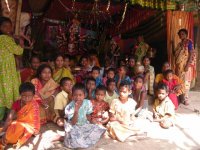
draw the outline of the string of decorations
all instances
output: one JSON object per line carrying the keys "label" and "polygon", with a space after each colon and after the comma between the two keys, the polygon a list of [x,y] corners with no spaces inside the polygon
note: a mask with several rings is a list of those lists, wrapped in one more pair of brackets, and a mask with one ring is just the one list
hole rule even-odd
{"label": "string of decorations", "polygon": [[123,21],[124,21],[127,10],[128,3],[126,3],[124,9],[122,16],[122,18],[118,26],[118,28],[122,25]]}

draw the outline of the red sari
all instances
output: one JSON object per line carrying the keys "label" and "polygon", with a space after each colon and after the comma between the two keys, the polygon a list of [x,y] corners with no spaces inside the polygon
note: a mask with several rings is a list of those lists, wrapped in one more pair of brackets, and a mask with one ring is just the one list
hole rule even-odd
{"label": "red sari", "polygon": [[36,94],[35,94],[34,98],[40,105],[40,117],[41,121],[40,119],[41,124],[44,124],[48,121],[54,118],[52,117],[55,116],[54,109],[54,102],[53,100],[48,103],[48,107],[49,106],[46,110],[43,104],[43,100],[47,99],[53,95],[59,86],[53,79],[51,79],[44,85],[43,86],[38,78],[36,78],[31,81],[35,87]]}
{"label": "red sari", "polygon": [[171,80],[173,81],[169,81],[165,79],[163,79],[162,82],[166,84],[168,86],[169,90],[169,95],[168,95],[175,107],[176,110],[178,107],[178,99],[177,95],[174,91],[174,87],[178,85],[177,82],[177,80],[173,79]]}
{"label": "red sari", "polygon": [[21,107],[21,100],[17,100],[13,105],[12,109],[16,111],[17,113],[17,119],[11,123],[6,131],[5,137],[5,141],[8,145],[8,143],[14,144],[18,143],[18,144],[22,145],[33,135],[39,133],[40,127],[40,122],[39,107],[38,103],[34,100],[31,101],[25,105],[26,106]]}

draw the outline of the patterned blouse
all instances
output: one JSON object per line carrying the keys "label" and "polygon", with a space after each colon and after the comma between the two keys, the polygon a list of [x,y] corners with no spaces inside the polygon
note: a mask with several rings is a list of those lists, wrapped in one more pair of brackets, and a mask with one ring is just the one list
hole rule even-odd
{"label": "patterned blouse", "polygon": [[[78,116],[77,125],[83,125],[89,123],[89,121],[87,119],[87,115],[91,114],[93,111],[93,109],[92,104],[90,100],[84,99],[82,104],[80,108],[79,107]],[[65,110],[65,114],[68,119],[68,122],[70,122],[74,115],[75,107],[75,102],[74,100],[72,101],[66,106]]]}

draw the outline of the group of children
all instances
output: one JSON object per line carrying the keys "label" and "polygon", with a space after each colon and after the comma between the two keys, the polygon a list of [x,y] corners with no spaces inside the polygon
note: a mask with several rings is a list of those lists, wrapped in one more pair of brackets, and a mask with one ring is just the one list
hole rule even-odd
{"label": "group of children", "polygon": [[[164,128],[168,128],[174,125],[175,109],[177,109],[179,104],[178,100],[185,104],[184,93],[184,86],[180,79],[174,75],[168,62],[163,65],[163,72],[155,77],[154,68],[150,64],[150,59],[146,55],[140,64],[135,62],[134,57],[130,57],[127,64],[125,61],[121,61],[119,67],[115,67],[110,64],[108,59],[105,67],[100,68],[97,56],[93,54],[81,57],[79,63],[79,67],[74,67],[74,61],[68,56],[56,55],[54,61],[49,61],[42,64],[38,56],[31,57],[31,67],[20,70],[21,78],[22,83],[19,88],[20,98],[12,103],[13,98],[17,97],[18,72],[16,70],[14,55],[19,55],[24,51],[14,41],[10,34],[12,22],[6,18],[0,19],[1,35],[0,40],[2,52],[0,64],[1,75],[0,111],[4,111],[5,107],[11,108],[6,120],[2,128],[0,128],[0,150],[8,144],[13,144],[16,149],[20,147],[33,135],[39,134],[40,127],[49,121],[52,121],[65,130],[64,145],[70,148],[86,148],[95,144],[102,136],[107,131],[112,138],[123,142],[132,136],[145,135],[145,131],[140,125],[141,120],[157,121]],[[154,96],[155,100],[153,107],[152,114],[148,111],[149,97]],[[7,94],[13,96],[8,98]],[[5,105],[4,101],[10,105]],[[1,113],[1,121],[3,117]],[[6,95],[7,97],[1,98]]]}
{"label": "group of children", "polygon": [[[163,79],[156,85],[155,94],[155,101],[153,107],[152,113],[148,111],[148,95],[150,95],[149,88],[151,72],[149,68],[145,73],[145,66],[134,66],[134,70],[132,70],[133,76],[129,77],[126,72],[130,72],[124,64],[117,69],[117,75],[115,69],[111,67],[105,71],[107,72],[102,79],[100,67],[94,66],[85,75],[84,80],[77,82],[75,76],[73,77],[66,75],[58,80],[54,80],[53,71],[48,64],[41,64],[36,71],[35,78],[30,81],[33,83],[25,82],[20,86],[20,91],[21,98],[14,103],[3,128],[0,132],[2,134],[1,145],[5,145],[11,143],[18,147],[25,143],[31,136],[38,133],[41,125],[45,124],[48,121],[53,121],[59,126],[65,129],[64,145],[70,148],[86,148],[96,143],[106,131],[112,138],[123,142],[131,136],[143,135],[147,134],[141,126],[138,126],[138,122],[142,119],[148,119],[150,122],[155,121],[159,122],[161,127],[168,128],[174,125],[175,110],[178,106],[178,97],[184,98],[181,85],[178,85],[177,80],[173,78],[173,74],[172,70],[168,69],[163,73]],[[58,63],[58,61],[54,63],[54,68],[58,68],[56,63]],[[60,69],[67,69],[61,65]],[[13,127],[16,131],[11,133],[11,132]],[[64,59],[62,55],[59,55],[59,57]],[[135,59],[131,58],[129,60],[133,61]],[[148,56],[143,59],[149,59]],[[44,119],[44,115],[46,115],[45,122]],[[63,60],[61,60],[61,64],[63,64]],[[14,127],[18,126],[18,130]],[[70,72],[72,71],[68,68]]]}

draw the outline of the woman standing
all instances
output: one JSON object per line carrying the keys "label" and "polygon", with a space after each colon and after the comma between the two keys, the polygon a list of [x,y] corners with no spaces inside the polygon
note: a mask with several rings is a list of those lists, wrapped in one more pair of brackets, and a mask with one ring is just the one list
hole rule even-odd
{"label": "woman standing", "polygon": [[12,24],[10,19],[5,17],[0,17],[0,122],[4,117],[5,113],[7,109],[10,109],[15,99],[16,100],[17,99],[19,95],[18,91],[20,83],[19,75],[17,72],[16,68],[15,55],[21,55],[23,52],[23,48],[21,47],[22,43],[21,39],[20,42],[20,46],[16,44],[14,40],[11,36],[12,32]]}
{"label": "woman standing", "polygon": [[188,104],[187,98],[188,100],[188,93],[190,89],[190,83],[192,79],[192,76],[186,76],[188,72],[189,69],[195,60],[196,59],[191,59],[193,58],[195,54],[194,53],[194,49],[192,40],[191,40],[187,38],[188,34],[188,31],[185,29],[180,29],[178,33],[179,37],[181,40],[181,42],[179,42],[176,48],[174,53],[175,55],[175,73],[179,78],[183,80],[185,84],[186,93],[185,97]]}

